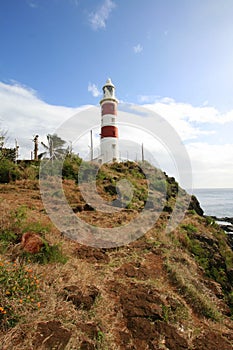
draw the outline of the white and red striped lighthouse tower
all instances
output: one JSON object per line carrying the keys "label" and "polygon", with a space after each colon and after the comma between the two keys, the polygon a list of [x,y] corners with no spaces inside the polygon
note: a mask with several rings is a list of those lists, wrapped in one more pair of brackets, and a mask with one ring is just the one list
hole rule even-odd
{"label": "white and red striped lighthouse tower", "polygon": [[118,101],[115,96],[115,86],[112,84],[111,79],[108,79],[106,83],[103,87],[103,97],[100,102],[101,108],[101,135],[100,133],[101,138],[100,147],[101,154],[100,158],[102,163],[106,163],[120,160],[119,159],[118,136],[118,129],[116,123],[117,109]]}

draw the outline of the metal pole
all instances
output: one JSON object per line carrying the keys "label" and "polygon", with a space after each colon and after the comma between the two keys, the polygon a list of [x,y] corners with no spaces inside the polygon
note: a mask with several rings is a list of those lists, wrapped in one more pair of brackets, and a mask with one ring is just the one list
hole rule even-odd
{"label": "metal pole", "polygon": [[38,137],[40,136],[36,135],[34,138],[34,160],[38,160]]}
{"label": "metal pole", "polygon": [[142,142],[142,162],[144,162],[144,146]]}
{"label": "metal pole", "polygon": [[93,139],[92,130],[90,130],[91,144],[91,161],[93,161]]}
{"label": "metal pole", "polygon": [[15,141],[15,162],[17,165],[17,161],[19,154],[18,149],[19,151],[19,147],[16,138]]}

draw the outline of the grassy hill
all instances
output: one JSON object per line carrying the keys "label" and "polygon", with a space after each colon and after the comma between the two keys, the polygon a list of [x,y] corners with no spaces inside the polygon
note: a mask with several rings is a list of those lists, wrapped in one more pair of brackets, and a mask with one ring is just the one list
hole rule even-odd
{"label": "grassy hill", "polygon": [[[196,199],[192,196],[190,205],[179,225],[171,232],[165,231],[174,210],[181,212],[189,197],[174,180],[148,164],[147,168],[150,179],[150,189],[139,164],[129,162],[102,166],[97,173],[96,185],[98,194],[106,201],[113,201],[121,209],[113,214],[102,213],[94,209],[95,197],[87,204],[79,188],[80,180],[76,175],[80,165],[67,162],[63,169],[63,189],[70,206],[78,217],[96,227],[120,227],[140,215],[149,196],[149,209],[150,213],[159,215],[146,234],[126,245],[107,248],[94,248],[69,239],[54,226],[46,212],[41,199],[39,182],[36,178],[38,174],[35,164],[33,169],[16,169],[21,174],[16,181],[0,185],[0,208],[1,212],[0,223],[0,348],[4,350],[41,349],[91,350],[96,349],[107,350],[186,349],[194,350],[233,349],[233,253],[228,243],[226,235],[211,218],[204,217]],[[41,238],[39,251],[32,253],[28,251],[22,240],[27,233]],[[119,192],[115,184],[125,179],[132,184],[132,191],[122,193],[122,202],[118,202]],[[59,194],[54,189],[54,198],[59,202]],[[92,181],[87,175],[84,180],[85,188],[85,180]],[[177,206],[177,194],[181,194]],[[84,168],[87,174],[88,164]],[[163,209],[160,213],[161,202]]]}

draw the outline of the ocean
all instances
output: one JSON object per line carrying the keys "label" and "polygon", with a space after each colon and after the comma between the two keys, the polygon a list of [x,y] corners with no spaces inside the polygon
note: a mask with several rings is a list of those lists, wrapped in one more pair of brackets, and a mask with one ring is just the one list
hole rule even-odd
{"label": "ocean", "polygon": [[233,217],[233,188],[229,189],[221,189],[218,188],[214,189],[193,189],[192,193],[196,196],[199,201],[201,206],[204,211],[204,215],[211,216],[216,216],[221,218],[224,217]]}

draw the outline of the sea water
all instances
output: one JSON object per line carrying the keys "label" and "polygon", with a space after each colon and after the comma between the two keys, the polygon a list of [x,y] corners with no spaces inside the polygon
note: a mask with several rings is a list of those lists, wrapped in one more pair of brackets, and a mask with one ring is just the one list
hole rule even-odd
{"label": "sea water", "polygon": [[192,191],[199,201],[201,206],[204,211],[204,215],[210,216],[225,217],[233,217],[233,188],[229,189],[222,189],[216,188],[214,189],[195,189]]}

